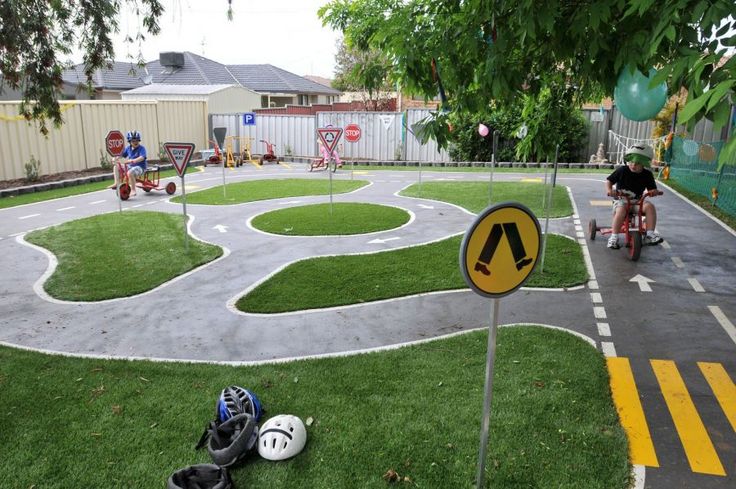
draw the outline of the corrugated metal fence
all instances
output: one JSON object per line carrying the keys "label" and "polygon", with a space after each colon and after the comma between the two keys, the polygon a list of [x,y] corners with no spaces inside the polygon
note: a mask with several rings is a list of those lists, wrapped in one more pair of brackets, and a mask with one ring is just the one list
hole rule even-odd
{"label": "corrugated metal fence", "polygon": [[40,162],[40,175],[99,167],[101,156],[106,154],[104,140],[109,131],[115,129],[125,132],[135,128],[142,133],[144,145],[150,158],[158,159],[159,143],[170,141],[193,142],[198,149],[204,148],[207,134],[206,102],[194,101],[126,102],[120,101],[76,101],[61,103],[64,124],[58,129],[51,127],[47,138],[41,135],[36,125],[27,123],[17,112],[17,102],[0,102],[0,181],[25,177],[24,165],[32,156]]}
{"label": "corrugated metal fence", "polygon": [[211,114],[209,122],[209,137],[214,141],[213,128],[226,127],[226,136],[234,136],[233,149],[236,153],[240,152],[240,138],[250,138],[252,153],[261,154],[265,151],[265,145],[259,141],[266,140],[276,145],[274,150],[278,156],[288,155],[314,157],[318,155],[316,128],[331,126],[344,128],[349,124],[357,124],[361,130],[360,140],[353,142],[347,141],[343,135],[337,151],[342,157],[372,160],[449,161],[449,156],[446,151],[438,152],[436,143],[432,141],[424,145],[420,144],[407,127],[429,115],[429,110],[413,109],[405,113],[387,112],[319,112],[316,116],[306,115],[268,115],[256,114],[256,125],[244,125],[242,115],[238,114]]}

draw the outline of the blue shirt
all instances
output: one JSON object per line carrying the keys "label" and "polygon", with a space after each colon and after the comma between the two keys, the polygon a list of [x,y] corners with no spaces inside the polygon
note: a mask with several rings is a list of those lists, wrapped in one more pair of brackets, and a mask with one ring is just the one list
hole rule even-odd
{"label": "blue shirt", "polygon": [[132,166],[138,166],[145,170],[147,165],[147,155],[145,147],[143,145],[139,144],[137,148],[133,148],[132,145],[127,146],[122,153],[122,157],[130,160],[135,159],[139,157],[143,157],[143,161],[129,165]]}

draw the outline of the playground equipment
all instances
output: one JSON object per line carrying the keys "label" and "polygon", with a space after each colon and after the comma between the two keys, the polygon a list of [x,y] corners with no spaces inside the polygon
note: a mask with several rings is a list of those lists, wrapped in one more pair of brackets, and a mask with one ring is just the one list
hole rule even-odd
{"label": "playground equipment", "polygon": [[[661,190],[654,189],[644,192],[640,199],[635,200],[633,192],[625,190],[616,193],[616,197],[626,199],[626,217],[621,227],[621,231],[625,236],[625,246],[628,250],[628,256],[630,260],[635,261],[639,259],[646,230],[643,213],[644,202],[647,197],[651,197],[664,194]],[[595,240],[597,231],[604,235],[609,235],[614,231],[609,227],[598,227],[595,219],[590,219],[588,228],[590,240]]]}
{"label": "playground equipment", "polygon": [[[149,166],[144,172],[142,178],[136,178],[135,185],[147,193],[153,190],[160,191],[165,190],[168,195],[173,195],[176,190],[176,186],[175,182],[168,182],[165,187],[160,187],[160,170],[158,166]],[[116,170],[118,173],[118,182],[124,182],[119,185],[118,191],[121,200],[128,200],[132,189],[129,183],[126,181],[129,167],[126,163],[117,158],[116,165]]]}
{"label": "playground equipment", "polygon": [[332,171],[335,172],[339,168],[343,166],[337,150],[333,150],[332,155],[321,143],[319,146],[322,156],[319,158],[312,159],[307,166],[307,169],[310,173],[314,170],[325,170],[329,168],[332,161]]}
{"label": "playground equipment", "polygon": [[260,156],[258,162],[259,165],[263,165],[264,161],[275,161],[277,165],[279,163],[279,159],[276,155],[274,151],[274,147],[275,145],[271,143],[266,140],[260,140],[260,142],[264,143],[266,147],[266,153]]}
{"label": "playground equipment", "polygon": [[[209,140],[210,144],[212,144],[215,152],[210,152],[213,150],[208,150],[203,151],[204,160],[204,164],[205,168],[208,164],[218,164],[223,162],[223,158],[222,153],[219,146],[217,142],[213,140]],[[208,153],[205,155],[205,151]]]}

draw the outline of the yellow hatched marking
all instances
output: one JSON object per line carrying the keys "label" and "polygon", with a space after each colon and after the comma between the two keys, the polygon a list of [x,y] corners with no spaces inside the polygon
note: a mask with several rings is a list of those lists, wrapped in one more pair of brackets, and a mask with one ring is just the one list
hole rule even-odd
{"label": "yellow hatched marking", "polygon": [[726,416],[735,432],[736,432],[736,386],[727,373],[722,365],[718,363],[697,362],[698,366],[706,379]]}
{"label": "yellow hatched marking", "polygon": [[610,382],[613,398],[622,424],[628,436],[630,448],[630,455],[632,464],[653,467],[659,467],[658,461],[632,372],[628,358],[622,357],[607,357],[607,362],[610,378]]}
{"label": "yellow hatched marking", "polygon": [[692,470],[699,473],[725,476],[726,474],[709,436],[675,364],[675,362],[667,360],[650,360],[654,372],[676,428]]}
{"label": "yellow hatched marking", "polygon": [[591,200],[590,203],[591,206],[612,207],[612,201],[610,200]]}
{"label": "yellow hatched marking", "polygon": [[521,182],[535,183],[539,183],[542,182],[542,178],[523,178],[522,177]]}

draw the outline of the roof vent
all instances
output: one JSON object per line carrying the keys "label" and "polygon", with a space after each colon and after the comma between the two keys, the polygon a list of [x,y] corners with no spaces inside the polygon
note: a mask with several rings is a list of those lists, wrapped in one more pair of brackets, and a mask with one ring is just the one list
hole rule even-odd
{"label": "roof vent", "polygon": [[171,74],[182,69],[184,65],[184,53],[180,52],[161,52],[160,54],[159,61],[161,65],[165,70],[164,73]]}

